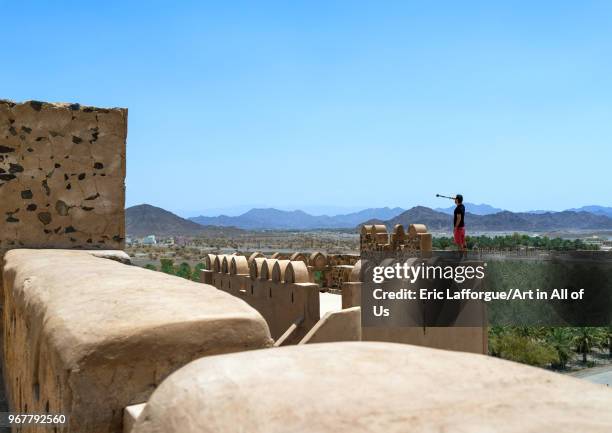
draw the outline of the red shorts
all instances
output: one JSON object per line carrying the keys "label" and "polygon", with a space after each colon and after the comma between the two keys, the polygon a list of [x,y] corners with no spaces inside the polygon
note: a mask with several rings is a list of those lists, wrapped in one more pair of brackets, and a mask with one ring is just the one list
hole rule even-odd
{"label": "red shorts", "polygon": [[454,229],[454,241],[456,245],[463,246],[465,243],[465,227],[459,227]]}

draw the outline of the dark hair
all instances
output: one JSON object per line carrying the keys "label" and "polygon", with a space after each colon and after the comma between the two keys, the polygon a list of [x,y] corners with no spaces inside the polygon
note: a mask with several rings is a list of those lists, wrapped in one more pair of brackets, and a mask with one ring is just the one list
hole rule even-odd
{"label": "dark hair", "polygon": [[460,204],[463,202],[463,196],[461,194],[457,194],[455,198],[457,199]]}

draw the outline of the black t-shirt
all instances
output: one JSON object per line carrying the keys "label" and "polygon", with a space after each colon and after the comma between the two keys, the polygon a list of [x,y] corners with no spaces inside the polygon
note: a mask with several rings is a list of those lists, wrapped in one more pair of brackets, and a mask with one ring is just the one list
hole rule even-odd
{"label": "black t-shirt", "polygon": [[457,205],[454,211],[454,215],[453,226],[456,226],[457,216],[459,213],[461,216],[461,220],[458,226],[459,227],[464,227],[465,213],[465,208],[463,204],[458,204],[460,205]]}

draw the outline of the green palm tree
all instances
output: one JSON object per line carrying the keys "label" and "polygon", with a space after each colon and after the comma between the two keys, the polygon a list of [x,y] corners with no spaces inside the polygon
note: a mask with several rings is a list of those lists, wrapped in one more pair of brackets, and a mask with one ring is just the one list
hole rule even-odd
{"label": "green palm tree", "polygon": [[165,259],[165,258],[160,260],[160,268],[161,272],[168,273],[166,274],[174,275],[175,273],[174,265],[172,260],[170,259]]}
{"label": "green palm tree", "polygon": [[541,339],[545,337],[547,333],[548,329],[544,327],[534,326],[517,326],[511,328],[512,333],[519,336],[523,337],[527,337],[535,339]]}
{"label": "green palm tree", "polygon": [[175,273],[178,276],[187,279],[191,279],[192,277],[192,273],[191,268],[189,264],[185,262],[184,262],[179,265],[179,266]]}
{"label": "green palm tree", "polygon": [[612,358],[612,326],[608,326],[604,328],[603,333],[604,340],[606,345],[607,345],[609,352],[609,357]]}
{"label": "green palm tree", "polygon": [[547,343],[557,352],[559,363],[554,366],[564,369],[573,352],[572,349],[572,334],[570,329],[561,327],[557,327],[549,330],[548,334],[546,336]]}
{"label": "green palm tree", "polygon": [[582,354],[583,358],[582,359],[585,364],[587,363],[587,356],[592,350],[592,349],[600,344],[602,337],[602,333],[599,328],[591,327],[582,327],[578,328],[574,328],[573,342],[575,343],[577,352]]}
{"label": "green palm tree", "polygon": [[195,281],[199,282],[200,280],[200,274],[201,270],[205,268],[205,266],[203,263],[199,263],[195,265],[193,270],[192,273],[192,280]]}
{"label": "green palm tree", "polygon": [[507,328],[500,326],[494,326],[489,328],[489,353],[493,356],[500,357],[501,355],[500,351],[501,341],[503,337],[507,332]]}

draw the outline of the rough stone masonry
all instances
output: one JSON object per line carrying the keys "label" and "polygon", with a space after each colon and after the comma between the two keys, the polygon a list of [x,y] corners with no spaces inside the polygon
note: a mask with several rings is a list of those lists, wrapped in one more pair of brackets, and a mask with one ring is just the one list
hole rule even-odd
{"label": "rough stone masonry", "polygon": [[127,126],[127,109],[120,108],[106,109],[71,104],[30,101],[19,103],[0,99],[0,252],[15,248],[57,248],[122,249],[124,244],[125,157]]}

